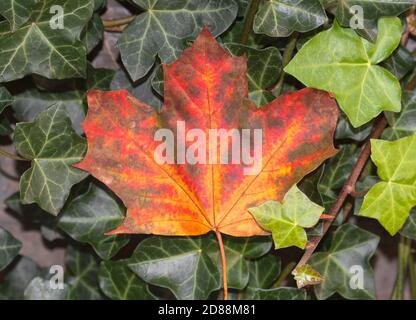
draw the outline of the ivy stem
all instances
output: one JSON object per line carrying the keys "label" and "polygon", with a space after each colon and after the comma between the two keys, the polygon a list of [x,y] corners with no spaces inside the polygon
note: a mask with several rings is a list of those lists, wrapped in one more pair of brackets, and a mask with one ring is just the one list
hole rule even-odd
{"label": "ivy stem", "polygon": [[8,152],[2,149],[0,149],[0,156],[1,156],[11,159],[21,161],[30,161],[26,159],[14,154]]}
{"label": "ivy stem", "polygon": [[280,287],[283,282],[291,272],[294,268],[296,266],[296,262],[292,261],[293,262],[289,262],[281,272],[278,278],[272,286],[272,288],[276,288]]}
{"label": "ivy stem", "polygon": [[103,25],[106,28],[111,28],[128,24],[129,23],[133,20],[134,20],[136,16],[132,15],[134,16],[130,16],[117,19],[108,20],[102,19]]}
{"label": "ivy stem", "polygon": [[240,43],[244,45],[247,44],[250,35],[253,27],[253,23],[255,15],[257,11],[260,1],[261,0],[252,0],[250,4],[250,6],[245,18],[244,23],[243,30],[240,37]]}
{"label": "ivy stem", "polygon": [[322,234],[319,236],[312,238],[307,245],[304,253],[297,265],[296,268],[303,266],[307,263],[324,236],[340,211],[345,201],[350,194],[355,191],[355,186],[358,179],[369,158],[371,151],[370,139],[375,139],[379,138],[387,124],[386,119],[382,114],[377,120],[373,128],[371,135],[362,148],[359,156],[349,176],[337,198],[328,215],[334,216],[334,219],[324,220]]}
{"label": "ivy stem", "polygon": [[413,255],[413,252],[410,252],[408,261],[410,286],[411,292],[411,298],[412,300],[416,300],[416,272]]}
{"label": "ivy stem", "polygon": [[228,294],[227,275],[227,270],[226,259],[222,237],[221,233],[217,230],[215,230],[215,232],[217,239],[219,247],[221,257],[222,269],[223,288],[224,296],[224,300],[228,300]]}
{"label": "ivy stem", "polygon": [[298,32],[293,32],[285,49],[283,53],[282,62],[282,72],[277,83],[272,87],[270,91],[276,96],[280,95],[284,80],[286,74],[283,69],[290,61],[292,59],[293,53],[296,47],[296,44],[299,34]]}
{"label": "ivy stem", "polygon": [[397,268],[396,275],[396,280],[395,285],[393,289],[392,296],[392,300],[403,300],[404,296],[404,288],[406,279],[408,263],[408,259],[410,254],[411,248],[411,241],[404,236],[400,236],[400,240],[398,246]]}

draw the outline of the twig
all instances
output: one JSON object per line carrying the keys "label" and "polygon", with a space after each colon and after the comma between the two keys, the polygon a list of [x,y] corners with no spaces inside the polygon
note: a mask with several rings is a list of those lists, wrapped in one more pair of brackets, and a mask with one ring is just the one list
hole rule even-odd
{"label": "twig", "polygon": [[222,269],[223,288],[224,296],[224,300],[228,300],[228,294],[227,275],[227,271],[226,258],[225,254],[224,247],[221,234],[218,230],[215,230],[215,232],[218,242],[221,257]]}
{"label": "twig", "polygon": [[130,16],[126,17],[117,19],[109,20],[102,19],[103,25],[105,28],[109,28],[126,25],[136,18],[136,16]]}
{"label": "twig", "polygon": [[[335,216],[333,220],[324,220],[322,234],[310,240],[302,257],[296,267],[297,268],[306,264],[314,252],[316,248],[327,231],[343,205],[348,196],[355,190],[355,186],[358,179],[369,158],[371,149],[370,141],[368,140],[363,147],[351,173],[331,209],[329,215]],[[375,139],[379,138],[387,124],[386,118],[384,116],[380,116],[374,126],[372,134],[370,135],[370,139]]]}
{"label": "twig", "polygon": [[283,282],[291,272],[294,268],[296,266],[296,262],[291,261],[293,262],[288,263],[285,267],[281,272],[278,278],[272,286],[272,288],[276,288],[280,287]]}
{"label": "twig", "polygon": [[245,18],[243,29],[242,33],[240,37],[240,43],[243,44],[247,44],[250,35],[253,27],[253,23],[255,15],[257,11],[260,1],[261,0],[252,0],[250,4],[250,6]]}
{"label": "twig", "polygon": [[11,159],[21,161],[30,161],[27,159],[23,158],[19,156],[8,152],[2,149],[0,149],[0,156],[1,156]]}

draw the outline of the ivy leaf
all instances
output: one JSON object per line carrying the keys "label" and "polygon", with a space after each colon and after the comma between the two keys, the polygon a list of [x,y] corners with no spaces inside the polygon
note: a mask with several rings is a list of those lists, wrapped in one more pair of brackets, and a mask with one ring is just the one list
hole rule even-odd
{"label": "ivy leaf", "polygon": [[21,200],[23,204],[37,203],[44,210],[56,216],[64,204],[69,194],[71,187],[82,180],[87,176],[84,172],[70,166],[81,160],[86,148],[85,140],[77,135],[73,130],[71,126],[71,122],[64,108],[60,106],[54,106],[44,111],[31,123],[18,123],[15,130],[14,141],[18,153],[27,159],[31,160],[32,166],[22,176],[20,180],[20,190]]}
{"label": "ivy leaf", "polygon": [[22,243],[13,237],[9,232],[4,229],[0,227],[0,271],[7,267],[13,260],[18,254],[22,246]]}
{"label": "ivy leaf", "polygon": [[247,57],[247,73],[249,93],[249,98],[256,103],[257,107],[270,102],[276,98],[270,91],[266,90],[277,82],[282,71],[282,58],[278,49],[274,47],[270,47],[260,50],[255,49],[251,47],[232,43],[229,43],[224,46],[233,54],[239,56],[245,54]]}
{"label": "ivy leaf", "polygon": [[400,234],[410,239],[416,240],[416,209],[412,209],[406,222],[400,232]]}
{"label": "ivy leaf", "polygon": [[410,136],[402,138],[393,142],[380,140],[371,140],[371,158],[377,167],[377,172],[382,181],[375,184],[365,196],[359,215],[372,218],[378,220],[389,233],[393,235],[402,228],[409,214],[410,209],[416,205],[416,173],[415,169],[416,149],[416,132]]}
{"label": "ivy leaf", "polygon": [[8,22],[10,26],[11,32],[16,30],[30,18],[31,10],[37,1],[38,0],[2,0],[0,3],[0,15],[4,17]]}
{"label": "ivy leaf", "polygon": [[154,296],[149,292],[147,284],[128,268],[126,260],[119,260],[117,261],[103,261],[100,266],[99,275],[99,281],[100,287],[106,296],[114,300],[145,300],[154,299]]}
{"label": "ivy leaf", "polygon": [[385,112],[389,127],[384,130],[382,135],[382,139],[391,140],[395,140],[409,135],[416,131],[416,91],[412,92],[404,92],[403,97],[403,107],[400,113]]}
{"label": "ivy leaf", "polygon": [[328,160],[325,164],[323,172],[317,186],[319,192],[321,196],[322,202],[327,212],[328,212],[335,201],[339,191],[343,186],[351,172],[358,157],[359,153],[359,149],[353,144],[341,145],[340,150],[336,156]]}
{"label": "ivy leaf", "polygon": [[348,119],[344,113],[341,113],[337,126],[335,135],[335,139],[350,139],[356,141],[362,141],[366,139],[370,134],[372,130],[373,126],[373,122],[371,121],[357,128],[353,127],[348,120]]}
{"label": "ivy leaf", "polygon": [[307,300],[307,293],[305,290],[301,289],[285,287],[279,287],[281,288],[267,289],[259,289],[255,290],[255,295],[254,293],[253,299],[258,300]]}
{"label": "ivy leaf", "polygon": [[[165,104],[160,113],[129,95],[126,90],[108,92],[100,91],[90,91],[88,97],[88,115],[83,125],[89,144],[87,155],[76,167],[87,171],[110,187],[121,199],[128,209],[126,219],[113,233],[149,233],[163,235],[202,235],[214,230],[233,236],[252,236],[266,234],[246,209],[260,204],[269,199],[281,200],[290,187],[336,152],[333,146],[333,134],[338,113],[334,100],[324,92],[308,89],[283,95],[258,110],[247,98],[247,86],[245,58],[232,56],[218,44],[208,30],[204,29],[191,48],[185,50],[180,59],[169,65],[164,65],[165,91]],[[266,133],[262,140],[262,165],[258,175],[245,174],[249,166],[242,163],[216,166],[201,163],[180,165],[165,163],[160,165],[154,157],[154,152],[162,144],[154,139],[154,132],[160,128],[176,131],[177,121],[186,121],[186,128],[199,128],[206,136],[211,128],[223,128],[227,130],[238,128],[261,129]],[[186,148],[191,146],[188,140]],[[165,197],[166,191],[171,196]]]}
{"label": "ivy leaf", "polygon": [[284,70],[308,86],[332,92],[336,98],[341,108],[346,114],[354,127],[359,127],[378,115],[382,110],[400,111],[401,104],[400,100],[401,92],[400,84],[392,74],[377,64],[386,59],[394,50],[400,42],[402,30],[400,19],[393,17],[386,17],[379,20],[377,42],[373,44],[360,37],[351,29],[341,28],[336,21],[331,29],[319,33],[306,43],[286,67]]}
{"label": "ivy leaf", "polygon": [[285,195],[282,202],[274,201],[268,201],[257,207],[250,208],[249,210],[261,227],[271,232],[272,234],[276,249],[292,246],[296,246],[302,249],[305,248],[307,241],[307,234],[303,228],[312,228],[319,220],[320,216],[323,212],[324,208],[314,203],[294,185]]}
{"label": "ivy leaf", "polygon": [[83,43],[86,49],[86,52],[89,53],[98,45],[103,38],[104,27],[100,16],[98,13],[94,13],[91,20],[88,23],[86,27],[85,33],[82,38]]}
{"label": "ivy leaf", "polygon": [[250,300],[254,299],[255,292],[259,289],[266,289],[270,288],[278,276],[280,272],[281,268],[281,259],[271,254],[268,254],[256,259],[248,261],[249,275],[249,280],[247,285],[244,290],[236,291],[231,291],[229,294],[230,299],[237,300]]}
{"label": "ivy leaf", "polygon": [[35,277],[28,285],[24,292],[24,300],[63,300],[66,298],[68,291],[68,287],[65,283],[63,289],[57,289],[51,288],[49,280],[44,279],[40,277]]}
{"label": "ivy leaf", "polygon": [[398,47],[394,52],[387,60],[383,61],[381,65],[391,72],[399,81],[409,72],[414,68],[415,60],[411,53],[404,47]]}
{"label": "ivy leaf", "polygon": [[72,124],[77,133],[81,134],[82,132],[81,124],[85,117],[85,113],[83,103],[86,95],[80,90],[72,90],[64,92],[48,92],[40,91],[37,89],[33,88],[24,91],[14,96],[15,100],[13,104],[14,116],[20,121],[25,121],[29,122],[34,120],[39,114],[52,106],[60,107],[64,107],[71,119]]}
{"label": "ivy leaf", "polygon": [[350,21],[353,16],[354,11],[350,8],[357,5],[363,8],[364,16],[365,20],[375,21],[384,16],[396,16],[405,11],[414,4],[414,0],[370,0],[372,1],[364,0],[322,0],[323,5],[329,12],[333,13],[343,26],[349,26]]}
{"label": "ivy leaf", "polygon": [[[150,70],[155,61],[156,54],[158,55],[163,63],[169,63],[176,59],[184,48],[184,38],[195,38],[203,26],[209,26],[211,32],[216,36],[222,33],[229,27],[236,17],[238,8],[235,2],[231,0],[221,0],[215,1],[205,0],[201,0],[197,2],[162,0],[133,0],[134,3],[144,10],[124,31],[118,42],[122,60],[133,81],[140,79]],[[141,30],[140,36],[137,35],[137,30]]]}
{"label": "ivy leaf", "polygon": [[71,275],[67,280],[69,287],[68,297],[71,299],[82,300],[99,300],[103,298],[102,294],[99,287],[98,278],[99,265],[97,260],[92,253],[92,252],[71,246],[66,249],[65,259],[65,263],[68,270]]}
{"label": "ivy leaf", "polygon": [[[244,238],[224,237],[223,241],[224,249],[227,260],[227,283],[229,288],[236,289],[244,289],[247,285],[249,281],[250,275],[249,267],[251,260],[256,259],[266,254],[270,249],[272,244],[269,238],[262,237]],[[221,260],[220,253],[218,249],[218,243],[212,235],[205,238],[202,244],[207,254],[213,261],[215,265],[220,266],[221,264]],[[222,273],[219,268],[220,276],[222,279]]]}
{"label": "ivy leaf", "polygon": [[[87,0],[40,0],[35,4],[27,21],[16,30],[0,33],[0,45],[2,52],[0,59],[0,82],[10,81],[22,78],[29,74],[37,74],[54,79],[62,79],[74,77],[86,77],[86,51],[80,39],[80,34],[92,15],[93,11],[93,1]],[[64,28],[52,28],[50,24],[52,17],[50,8],[56,5],[62,6],[64,14]]]}
{"label": "ivy leaf", "polygon": [[8,93],[7,89],[1,86],[0,87],[0,115],[3,111],[3,110],[13,102],[13,98],[9,92]]}
{"label": "ivy leaf", "polygon": [[[162,102],[158,95],[154,91],[152,87],[152,80],[157,70],[162,70],[158,68],[155,68],[155,71],[143,78],[133,83],[126,73],[122,70],[118,70],[115,74],[110,86],[111,90],[126,89],[134,96],[145,103],[153,107],[158,112],[161,110]],[[163,76],[160,71],[161,80],[163,86]]]}
{"label": "ivy leaf", "polygon": [[14,263],[12,270],[9,271],[2,280],[0,287],[0,300],[19,300],[23,299],[23,294],[25,289],[32,279],[40,274],[41,270],[36,263],[29,258],[25,257],[19,257]]}
{"label": "ivy leaf", "polygon": [[323,24],[327,21],[327,17],[323,8],[319,0],[271,0],[267,1],[263,1],[256,14],[253,27],[254,32],[265,34],[272,37],[287,37],[294,31],[305,32],[313,30]]}
{"label": "ivy leaf", "polygon": [[141,242],[138,246],[128,262],[128,266],[139,276],[148,283],[170,289],[177,299],[207,299],[212,291],[220,289],[220,273],[217,266],[205,252],[201,248],[201,238],[171,238],[151,237]]}
{"label": "ivy leaf", "polygon": [[110,194],[101,188],[91,184],[87,192],[70,201],[65,207],[59,220],[58,226],[73,238],[78,241],[90,244],[102,259],[107,260],[114,256],[129,240],[128,236],[120,235],[105,236],[105,233],[113,229],[122,222],[124,215],[124,210]]}
{"label": "ivy leaf", "polygon": [[[376,249],[379,241],[378,237],[352,224],[342,224],[334,234],[332,239],[328,239],[325,243],[329,249],[313,254],[309,262],[312,268],[319,272],[323,278],[322,283],[314,287],[316,295],[318,299],[326,299],[337,292],[346,299],[375,299],[374,276],[369,261]],[[355,283],[353,277],[358,270],[358,276],[362,275],[362,288],[359,287],[360,283]]]}

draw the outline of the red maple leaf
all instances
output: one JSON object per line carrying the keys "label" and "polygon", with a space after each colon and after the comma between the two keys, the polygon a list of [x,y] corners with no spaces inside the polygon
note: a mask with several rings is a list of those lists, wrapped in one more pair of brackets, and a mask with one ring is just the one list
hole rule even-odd
{"label": "red maple leaf", "polygon": [[[248,89],[246,77],[246,56],[233,57],[219,45],[209,31],[205,28],[190,48],[186,49],[178,60],[168,65],[163,65],[165,94],[165,102],[160,115],[153,108],[137,100],[125,90],[113,91],[89,91],[88,96],[88,115],[83,125],[88,141],[88,151],[85,158],[77,167],[87,171],[110,187],[122,200],[128,209],[124,223],[111,233],[150,233],[162,235],[198,235],[213,231],[234,236],[249,236],[265,234],[247,209],[269,200],[281,200],[289,188],[318,166],[326,159],[334,155],[333,135],[339,113],[335,101],[325,92],[309,89],[284,94],[259,109],[248,98]],[[161,164],[156,162],[154,152],[162,142],[154,139],[155,133],[162,128],[171,129],[176,140],[182,140],[177,131],[178,121],[185,124],[187,130],[198,129],[208,134],[209,129],[237,129],[262,130],[262,159],[258,174],[251,175],[243,174],[247,164],[202,164],[178,163],[182,156],[175,154],[176,164]],[[192,141],[185,141],[184,148],[190,148]],[[207,153],[214,147],[207,145]]]}

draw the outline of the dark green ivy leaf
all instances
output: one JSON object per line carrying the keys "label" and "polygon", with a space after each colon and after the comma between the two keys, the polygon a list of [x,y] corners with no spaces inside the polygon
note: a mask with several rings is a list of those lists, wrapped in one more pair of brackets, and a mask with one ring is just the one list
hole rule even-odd
{"label": "dark green ivy leaf", "polygon": [[100,15],[98,13],[94,13],[91,20],[88,23],[85,30],[83,35],[82,40],[86,49],[86,52],[89,53],[98,45],[103,38],[104,28]]}
{"label": "dark green ivy leaf", "polygon": [[50,285],[50,281],[46,279],[39,277],[35,277],[28,285],[24,292],[24,300],[64,300],[68,293],[68,287],[65,283],[63,289],[53,288]]}
{"label": "dark green ivy leaf", "polygon": [[37,276],[41,274],[41,269],[37,265],[37,264],[30,259],[26,257],[19,257],[12,266],[13,268],[6,275],[2,281],[0,287],[0,300],[19,300],[23,299],[23,294],[25,289],[32,279]]}
{"label": "dark green ivy leaf", "polygon": [[1,86],[0,87],[0,114],[2,113],[5,108],[13,102],[13,98],[9,92],[8,93],[7,89]]}
{"label": "dark green ivy leaf", "polygon": [[266,34],[272,37],[287,37],[294,31],[305,32],[313,30],[323,24],[327,21],[327,17],[323,8],[319,0],[269,0],[264,2],[263,0],[255,17],[253,26],[254,32],[259,33]]}
{"label": "dark green ivy leaf", "polygon": [[307,300],[307,293],[305,290],[301,289],[286,287],[279,287],[281,288],[265,289],[256,289],[253,296],[253,299],[258,300]]}
{"label": "dark green ivy leaf", "polygon": [[68,295],[70,300],[98,300],[104,298],[100,290],[98,280],[98,274],[99,268],[98,261],[91,251],[76,247],[70,246],[66,250],[65,263],[70,275],[67,280],[69,287],[69,291]]}
{"label": "dark green ivy leaf", "polygon": [[170,289],[177,299],[207,299],[212,291],[220,289],[221,285],[220,278],[219,266],[215,265],[211,258],[202,249],[202,237],[183,238],[151,237],[141,242],[138,246],[128,262],[128,266],[139,276],[148,283],[158,286]]}
{"label": "dark green ivy leaf", "polygon": [[121,223],[124,218],[124,210],[110,194],[103,189],[93,184],[91,184],[87,192],[70,201],[65,207],[59,220],[58,226],[74,239],[81,242],[90,244],[102,259],[107,260],[114,256],[129,240],[128,235],[105,235],[105,233],[114,229]]}
{"label": "dark green ivy leaf", "polygon": [[64,204],[69,194],[71,187],[85,178],[88,174],[73,167],[72,164],[79,162],[82,158],[86,149],[86,144],[84,139],[77,135],[71,126],[71,122],[65,109],[61,106],[53,106],[38,115],[34,122],[22,123],[17,124],[14,137],[14,142],[18,153],[27,159],[31,160],[32,166],[22,176],[20,180],[20,190],[21,200],[23,204],[37,203],[44,210],[56,216]]}
{"label": "dark green ivy leaf", "polygon": [[30,16],[31,10],[37,1],[38,0],[2,0],[0,3],[0,15],[4,17],[8,22],[10,26],[10,30],[13,31],[17,30],[20,26],[28,20]]}
{"label": "dark green ivy leaf", "polygon": [[325,164],[324,171],[318,184],[318,190],[321,196],[323,204],[327,212],[329,211],[336,198],[337,198],[338,192],[343,186],[349,175],[354,165],[359,153],[359,149],[354,144],[342,145],[336,156],[328,160]]}
{"label": "dark green ivy leaf", "polygon": [[[354,10],[350,8],[357,5],[363,8],[364,20],[376,21],[383,16],[396,16],[408,9],[414,4],[414,0],[370,0],[321,0],[325,9],[334,14],[339,22],[344,26],[349,26],[351,18],[353,17]],[[363,25],[366,25],[365,21]]]}
{"label": "dark green ivy leaf", "polygon": [[[310,260],[311,267],[320,273],[323,278],[322,283],[315,286],[315,293],[318,299],[326,299],[337,292],[346,299],[375,299],[374,275],[369,261],[376,249],[379,241],[378,237],[371,233],[351,224],[344,224],[337,229],[331,240],[327,239],[324,244],[325,248],[324,251],[313,254]],[[354,276],[357,276],[358,281],[356,282]]]}
{"label": "dark green ivy leaf", "polygon": [[387,119],[389,126],[387,129],[385,129],[382,135],[382,139],[391,140],[395,140],[409,135],[416,131],[416,91],[412,92],[403,92],[402,109],[400,113],[384,112]]}
{"label": "dark green ivy leaf", "polygon": [[244,54],[247,56],[247,76],[249,91],[249,98],[255,102],[257,106],[263,105],[275,99],[275,97],[268,89],[277,82],[282,71],[282,58],[278,49],[274,47],[270,47],[260,50],[251,47],[233,43],[228,43],[224,45],[233,55],[240,56]]}
{"label": "dark green ivy leaf", "polygon": [[118,43],[122,60],[133,81],[140,79],[150,70],[157,54],[163,63],[169,63],[176,59],[184,47],[183,38],[194,38],[200,31],[203,26],[208,26],[212,34],[217,36],[226,30],[236,18],[238,8],[235,2],[231,0],[221,0],[213,1],[209,0],[191,1],[149,0],[134,0],[132,1],[144,11],[125,29]]}
{"label": "dark green ivy leaf", "polygon": [[154,299],[154,296],[149,292],[147,284],[134,273],[130,269],[127,265],[126,260],[119,260],[117,261],[103,261],[100,266],[99,275],[99,281],[100,287],[106,296],[113,300],[145,300]]}
{"label": "dark green ivy leaf", "polygon": [[[160,83],[155,85],[157,89],[161,89],[161,94],[163,97],[163,76],[161,68],[159,66],[155,66],[155,70],[145,77],[135,82],[133,82],[125,72],[124,70],[118,70],[115,74],[111,82],[110,86],[112,90],[126,89],[133,95],[141,101],[153,107],[157,111],[159,112],[162,106],[162,102],[161,100],[155,91],[152,86],[153,85],[152,80],[156,78],[156,72],[160,78]],[[161,85],[161,88],[158,86]]]}
{"label": "dark green ivy leaf", "polygon": [[404,47],[399,46],[388,59],[381,63],[381,65],[391,72],[398,80],[401,80],[406,74],[412,70],[415,64],[415,60],[411,53]]}
{"label": "dark green ivy leaf", "polygon": [[0,271],[7,267],[13,260],[18,254],[22,246],[22,243],[13,237],[9,232],[4,229],[0,227]]}
{"label": "dark green ivy leaf", "polygon": [[416,240],[416,209],[412,209],[403,227],[400,232],[400,234],[410,239]]}
{"label": "dark green ivy leaf", "polygon": [[[16,80],[30,74],[37,74],[54,79],[61,79],[86,76],[86,50],[80,39],[80,34],[92,15],[94,3],[89,0],[39,0],[31,11],[29,19],[15,31],[0,32],[0,46],[2,50],[0,57],[0,82]],[[52,23],[60,22],[52,18],[55,13],[50,13],[51,6],[61,6],[63,11],[63,28],[51,27]]]}

